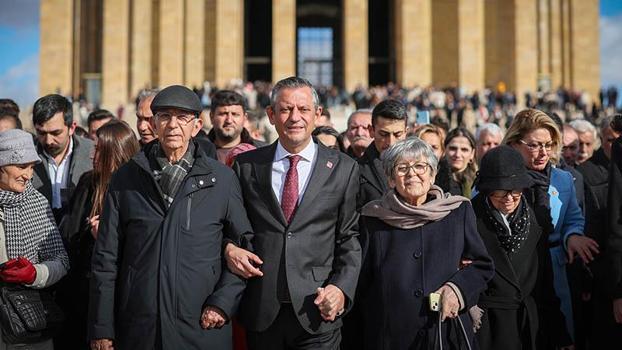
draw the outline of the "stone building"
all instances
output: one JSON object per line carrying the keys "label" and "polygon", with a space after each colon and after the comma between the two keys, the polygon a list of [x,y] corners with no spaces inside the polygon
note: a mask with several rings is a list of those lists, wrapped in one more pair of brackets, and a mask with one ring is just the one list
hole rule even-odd
{"label": "stone building", "polygon": [[381,84],[392,81],[408,86],[457,84],[469,92],[502,83],[520,95],[527,91],[561,86],[587,91],[595,98],[600,87],[599,46],[599,0],[41,0],[41,29],[40,92],[44,94],[56,91],[76,96],[81,93],[109,108],[130,101],[141,87],[175,85],[199,86],[207,79],[217,86],[224,86],[233,79],[254,80],[275,80],[295,74],[305,76],[317,84],[332,84],[352,90],[357,85]]}

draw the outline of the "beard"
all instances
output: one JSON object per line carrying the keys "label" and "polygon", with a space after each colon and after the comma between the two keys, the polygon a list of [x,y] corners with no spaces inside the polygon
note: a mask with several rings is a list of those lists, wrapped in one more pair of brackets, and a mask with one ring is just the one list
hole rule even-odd
{"label": "beard", "polygon": [[242,129],[233,129],[232,131],[228,131],[224,129],[219,129],[215,128],[214,130],[217,139],[222,140],[226,142],[228,142],[232,141],[241,135],[242,131]]}

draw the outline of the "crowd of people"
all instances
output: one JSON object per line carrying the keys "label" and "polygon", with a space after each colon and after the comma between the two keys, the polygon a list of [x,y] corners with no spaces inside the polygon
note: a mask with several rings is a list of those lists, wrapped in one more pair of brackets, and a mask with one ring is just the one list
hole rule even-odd
{"label": "crowd of people", "polygon": [[[22,130],[18,106],[9,99],[0,100],[0,265],[0,292],[5,285],[38,291],[41,299],[51,298],[66,316],[57,328],[50,322],[18,332],[3,312],[11,303],[0,294],[0,349],[419,349],[605,349],[622,342],[622,115],[591,106],[585,98],[559,92],[526,98],[528,108],[516,112],[515,97],[498,89],[465,97],[456,89],[359,88],[349,97],[334,89],[316,89],[304,78],[292,77],[259,88],[249,83],[236,90],[192,89],[179,85],[141,91],[136,98],[136,130],[109,110],[95,110],[86,117],[87,128],[79,132],[70,100],[55,93],[38,98],[33,107],[34,136]],[[351,101],[357,106],[342,133],[333,128],[327,106]],[[268,145],[249,114],[262,107],[279,138]],[[430,112],[429,121],[411,120],[412,110]],[[48,302],[33,313],[49,319]],[[607,92],[609,111],[615,108],[617,94]]]}

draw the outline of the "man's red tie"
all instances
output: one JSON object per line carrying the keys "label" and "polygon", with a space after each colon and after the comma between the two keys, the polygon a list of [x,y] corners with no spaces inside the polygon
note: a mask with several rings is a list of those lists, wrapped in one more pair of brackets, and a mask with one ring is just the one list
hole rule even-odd
{"label": "man's red tie", "polygon": [[298,199],[298,178],[297,165],[302,156],[296,155],[291,155],[288,157],[290,162],[290,166],[286,175],[285,181],[282,194],[281,203],[281,207],[286,220],[289,224],[297,207]]}

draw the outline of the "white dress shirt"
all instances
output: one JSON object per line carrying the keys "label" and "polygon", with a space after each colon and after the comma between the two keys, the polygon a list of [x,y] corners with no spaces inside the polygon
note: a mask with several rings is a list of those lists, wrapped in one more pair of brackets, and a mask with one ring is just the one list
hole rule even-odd
{"label": "white dress shirt", "polygon": [[[280,205],[286,176],[290,166],[290,161],[288,156],[293,155],[283,148],[279,140],[272,165],[272,174],[271,183],[273,191]],[[301,157],[297,165],[298,177],[298,205],[301,201],[305,190],[308,184],[309,179],[317,157],[317,145],[311,140],[307,146],[299,153],[298,153]]]}
{"label": "white dress shirt", "polygon": [[50,178],[52,189],[52,208],[57,209],[62,207],[62,199],[61,190],[68,188],[69,172],[70,174],[69,167],[73,150],[73,140],[70,136],[70,142],[67,153],[59,165],[57,164],[53,157],[49,155],[44,151],[43,153],[48,161],[48,173]]}

